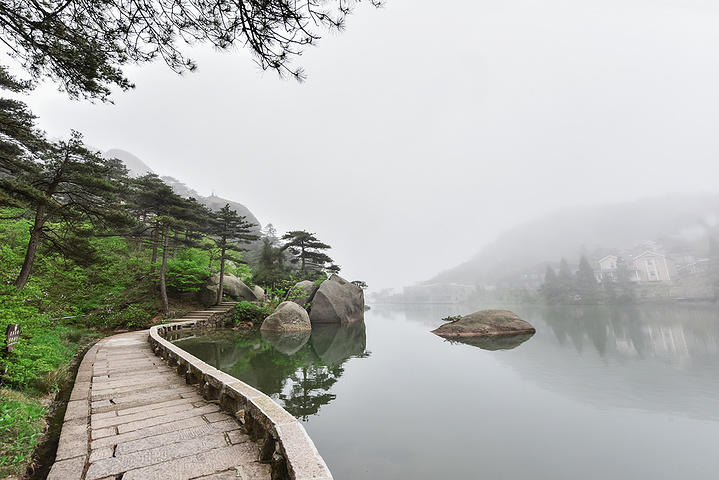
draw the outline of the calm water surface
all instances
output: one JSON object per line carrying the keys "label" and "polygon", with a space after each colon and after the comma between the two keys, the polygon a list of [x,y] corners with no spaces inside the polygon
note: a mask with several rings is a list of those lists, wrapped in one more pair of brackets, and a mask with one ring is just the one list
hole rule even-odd
{"label": "calm water surface", "polygon": [[719,479],[719,307],[509,307],[537,328],[537,335],[512,349],[503,344],[477,346],[450,342],[429,333],[445,317],[491,307],[484,305],[472,307],[432,306],[372,306],[363,324],[313,330],[312,336],[263,337],[257,332],[218,332],[178,342],[184,349],[267,393],[300,419],[337,479]]}

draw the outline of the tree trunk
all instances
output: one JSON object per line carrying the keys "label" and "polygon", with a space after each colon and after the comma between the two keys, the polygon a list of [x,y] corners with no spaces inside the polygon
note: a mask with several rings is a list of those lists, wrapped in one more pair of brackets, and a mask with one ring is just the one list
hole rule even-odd
{"label": "tree trunk", "polygon": [[217,298],[216,303],[217,305],[221,304],[223,295],[224,279],[224,267],[225,259],[224,257],[225,251],[222,249],[220,259],[220,268],[219,285]]}
{"label": "tree trunk", "polygon": [[44,221],[43,217],[46,210],[46,206],[42,205],[37,209],[35,220],[30,231],[30,238],[23,263],[17,278],[14,283],[15,287],[19,290],[22,290],[26,284],[29,278],[31,270],[33,266],[37,248],[40,243],[40,236]]}
{"label": "tree trunk", "polygon": [[169,232],[164,232],[163,241],[163,247],[162,262],[159,275],[159,280],[160,292],[162,303],[163,313],[169,313],[169,303],[166,288],[166,271],[168,254],[169,238]]}
{"label": "tree trunk", "polygon": [[158,242],[158,233],[159,227],[156,227],[153,231],[151,237],[151,241],[153,248],[151,262],[150,275],[154,274],[155,270],[155,264],[157,260]]}

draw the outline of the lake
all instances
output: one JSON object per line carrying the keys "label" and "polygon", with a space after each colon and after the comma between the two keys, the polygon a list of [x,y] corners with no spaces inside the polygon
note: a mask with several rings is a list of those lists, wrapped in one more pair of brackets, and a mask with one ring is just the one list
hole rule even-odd
{"label": "lake", "polygon": [[504,343],[477,346],[447,341],[430,333],[445,317],[498,306],[407,305],[403,306],[375,305],[366,314],[364,323],[314,329],[311,338],[304,336],[262,338],[260,332],[213,332],[177,342],[186,350],[270,395],[302,421],[336,479],[656,479],[719,479],[719,306],[657,306],[507,307],[538,328],[534,337],[509,350]]}

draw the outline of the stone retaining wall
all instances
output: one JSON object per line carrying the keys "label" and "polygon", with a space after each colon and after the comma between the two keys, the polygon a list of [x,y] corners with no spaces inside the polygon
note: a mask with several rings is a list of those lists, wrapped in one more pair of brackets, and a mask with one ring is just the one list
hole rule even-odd
{"label": "stone retaining wall", "polygon": [[266,395],[233,377],[209,365],[166,340],[164,336],[184,330],[196,328],[200,324],[216,324],[224,320],[225,312],[219,312],[206,320],[192,320],[152,327],[149,333],[149,341],[156,354],[163,357],[170,365],[176,367],[179,374],[184,376],[188,384],[197,385],[205,399],[218,401],[222,409],[233,415],[244,424],[249,434],[261,444],[260,460],[272,463],[272,479],[311,480],[326,480],[333,479],[331,473],[302,425],[290,414]]}

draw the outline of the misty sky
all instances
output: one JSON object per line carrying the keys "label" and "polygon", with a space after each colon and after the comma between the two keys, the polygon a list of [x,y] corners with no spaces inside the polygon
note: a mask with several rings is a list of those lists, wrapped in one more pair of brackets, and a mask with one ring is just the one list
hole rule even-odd
{"label": "misty sky", "polygon": [[139,157],[159,174],[174,176],[203,195],[215,194],[244,203],[263,224],[273,223],[279,232],[304,228],[334,247],[329,254],[341,265],[344,278],[366,280],[371,290],[412,284],[465,261],[505,229],[567,205],[624,201],[671,192],[719,191],[719,2],[694,0],[464,0],[443,5],[425,0],[388,0],[385,9],[375,10],[365,2],[359,5],[342,35],[329,34],[292,64],[306,67],[308,82],[282,81],[272,72],[262,73],[244,50],[229,54],[196,48],[190,55],[199,63],[199,71],[179,78],[160,62],[125,71],[138,88],[114,94],[114,106],[70,100],[47,83],[25,99],[50,137],[68,136],[71,128],[84,133],[86,142],[99,150],[124,149]]}

